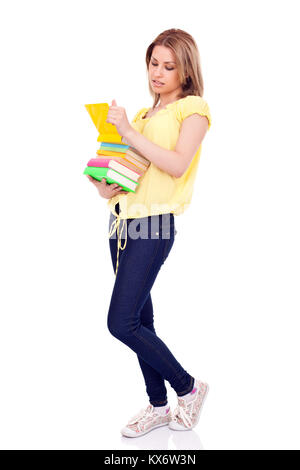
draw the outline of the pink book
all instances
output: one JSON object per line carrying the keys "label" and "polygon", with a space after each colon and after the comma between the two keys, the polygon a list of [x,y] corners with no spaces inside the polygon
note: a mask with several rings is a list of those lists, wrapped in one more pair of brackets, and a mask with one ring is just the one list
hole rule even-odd
{"label": "pink book", "polygon": [[126,176],[136,182],[144,172],[138,168],[134,169],[132,165],[128,163],[124,159],[115,157],[113,158],[106,158],[96,157],[98,158],[93,158],[88,161],[87,166],[100,167],[106,167],[111,168],[120,173]]}

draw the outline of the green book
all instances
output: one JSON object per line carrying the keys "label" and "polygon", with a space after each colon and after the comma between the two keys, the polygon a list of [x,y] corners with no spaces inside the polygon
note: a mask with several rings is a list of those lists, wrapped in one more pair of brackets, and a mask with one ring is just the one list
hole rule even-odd
{"label": "green book", "polygon": [[125,191],[135,192],[136,188],[139,183],[134,181],[122,174],[113,169],[106,167],[97,167],[87,166],[84,171],[84,174],[87,174],[96,179],[100,181],[105,177],[107,184],[113,184],[117,183],[118,185],[122,186]]}

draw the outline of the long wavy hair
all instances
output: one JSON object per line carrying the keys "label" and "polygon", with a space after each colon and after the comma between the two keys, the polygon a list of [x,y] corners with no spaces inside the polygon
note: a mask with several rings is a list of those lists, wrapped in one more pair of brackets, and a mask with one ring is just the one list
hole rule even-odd
{"label": "long wavy hair", "polygon": [[146,62],[148,78],[148,84],[151,96],[153,97],[154,101],[152,109],[154,109],[160,98],[160,94],[153,91],[150,82],[148,69],[153,50],[156,45],[161,45],[169,48],[174,53],[181,85],[181,92],[179,95],[178,100],[189,95],[203,96],[204,87],[200,61],[200,54],[196,43],[193,37],[188,33],[180,29],[176,29],[172,28],[164,31],[158,35],[155,39],[148,47],[146,53]]}

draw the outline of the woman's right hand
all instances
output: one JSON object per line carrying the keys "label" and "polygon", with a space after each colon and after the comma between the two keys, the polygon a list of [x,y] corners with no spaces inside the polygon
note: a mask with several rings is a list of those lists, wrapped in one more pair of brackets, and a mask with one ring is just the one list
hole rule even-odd
{"label": "woman's right hand", "polygon": [[87,175],[88,179],[92,182],[97,189],[101,197],[106,198],[104,199],[109,199],[119,194],[126,194],[129,192],[124,190],[123,189],[123,188],[117,184],[109,184],[107,183],[105,178],[104,178],[100,181],[94,178],[89,175]]}

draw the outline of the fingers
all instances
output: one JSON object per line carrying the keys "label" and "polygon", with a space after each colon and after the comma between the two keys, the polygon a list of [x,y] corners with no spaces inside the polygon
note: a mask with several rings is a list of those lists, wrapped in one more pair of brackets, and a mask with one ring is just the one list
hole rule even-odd
{"label": "fingers", "polygon": [[89,180],[90,181],[96,185],[106,186],[114,192],[124,193],[128,193],[128,191],[124,190],[123,191],[123,187],[115,183],[116,184],[108,184],[105,178],[102,178],[101,181],[98,180],[94,178],[89,175],[87,175],[87,176]]}
{"label": "fingers", "polygon": [[103,179],[100,181],[99,180],[94,178],[89,175],[87,175],[87,176],[89,180],[90,181],[95,184],[97,185],[98,183],[98,185],[101,184],[105,186],[106,182],[105,178],[101,178]]}
{"label": "fingers", "polygon": [[117,185],[113,188],[112,188],[114,192],[118,193],[119,194],[124,194],[126,193],[127,195],[128,191],[124,190],[122,186],[119,186]]}
{"label": "fingers", "polygon": [[123,189],[122,186],[119,185],[115,183],[116,184],[111,184],[111,189],[115,191],[116,190],[121,190]]}

